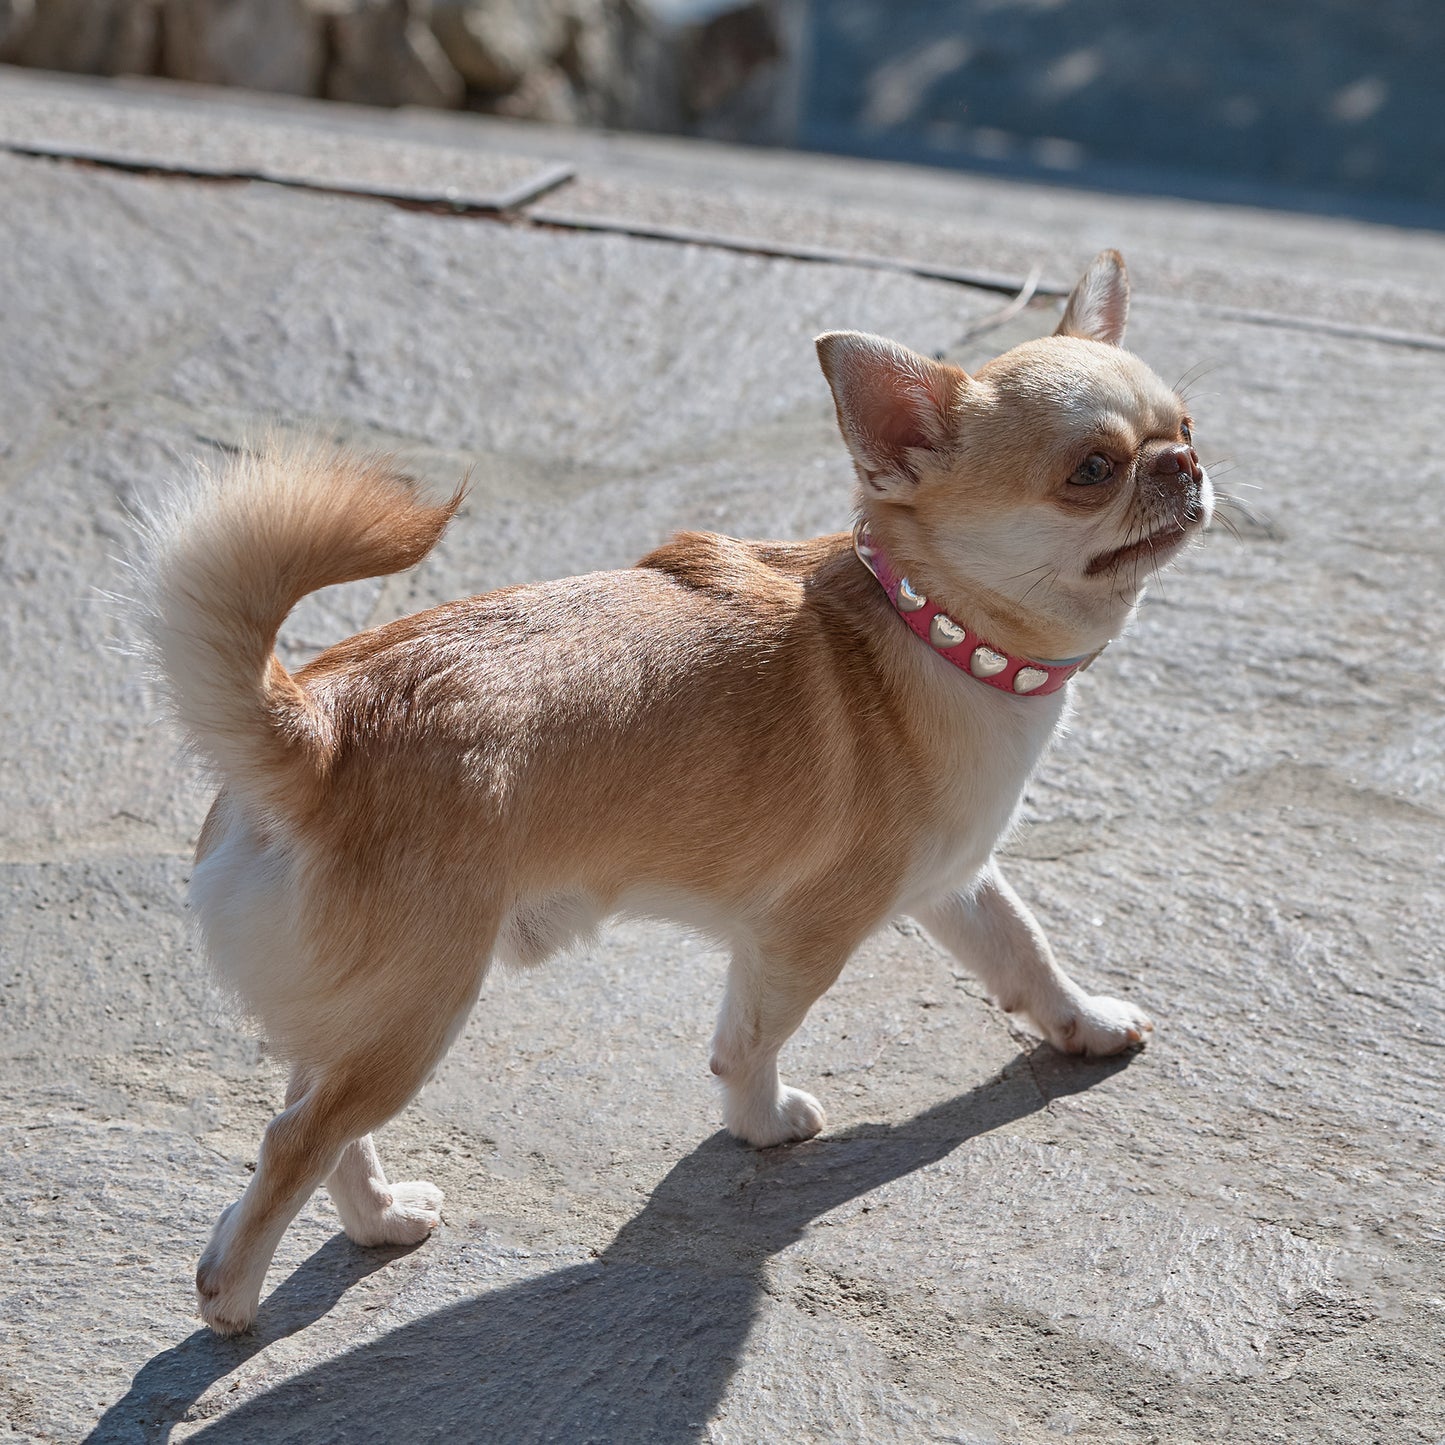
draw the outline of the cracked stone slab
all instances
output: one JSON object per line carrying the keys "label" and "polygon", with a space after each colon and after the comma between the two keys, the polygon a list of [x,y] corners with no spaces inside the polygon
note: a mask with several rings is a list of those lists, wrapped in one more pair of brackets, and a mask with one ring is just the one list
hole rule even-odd
{"label": "cracked stone slab", "polygon": [[[1240,1224],[1216,1211],[1141,1198],[1126,1158],[1113,1160],[996,1133],[831,1211],[809,1238],[786,1252],[784,1266],[802,1263],[874,1282],[892,1297],[915,1291],[928,1296],[932,1307],[965,1310],[979,1295],[1058,1323],[1059,1327],[1185,1380],[1251,1376],[1272,1368],[1274,1338],[1306,1298],[1348,1299],[1353,1291],[1336,1272],[1338,1251],[1302,1240],[1286,1229]],[[859,1172],[849,1153],[868,1148],[864,1140],[829,1162],[838,1171]],[[898,1242],[880,1255],[869,1250],[868,1242],[881,1228]]]}
{"label": "cracked stone slab", "polygon": [[[987,190],[974,178],[964,182],[951,215],[934,206],[922,214],[891,195],[885,178],[872,194],[852,195],[846,205],[830,197],[780,194],[744,183],[709,189],[587,173],[527,208],[529,217],[545,224],[610,230],[783,254],[814,260],[899,266],[922,274],[1014,290],[1038,265],[1044,291],[1064,295],[1091,254],[1108,246],[1122,250],[1128,259],[1135,293],[1195,301],[1206,315],[1287,324],[1307,321],[1408,344],[1445,345],[1445,293],[1438,284],[1445,240],[1423,234],[1395,241],[1393,232],[1356,223],[1310,221],[1317,235],[1282,257],[1267,246],[1205,245],[1198,226],[1181,224],[1185,215],[1198,214],[1184,202],[1107,200],[1066,192],[1031,207],[1020,203],[1021,188],[1014,188],[1008,207],[970,206],[967,189]],[[1382,257],[1368,268],[1337,269],[1353,232],[1360,243],[1379,236],[1381,248],[1399,247],[1394,266]],[[1278,217],[1279,228],[1305,227],[1304,222]]]}
{"label": "cracked stone slab", "polygon": [[292,268],[297,253],[322,252],[335,244],[338,213],[323,206],[290,208],[288,194],[261,185],[234,189],[223,198],[202,185],[174,183],[70,167],[0,152],[0,189],[6,198],[6,246],[0,249],[0,364],[7,381],[0,417],[0,485],[35,456],[154,391],[167,366],[212,330],[239,298],[264,294]]}
{"label": "cracked stone slab", "polygon": [[23,154],[52,156],[189,175],[258,180],[469,209],[499,211],[512,209],[565,181],[573,173],[570,165],[436,144],[420,137],[404,137],[358,119],[350,128],[329,124],[325,108],[271,115],[255,109],[210,107],[153,93],[135,94],[11,81],[10,72],[0,90],[0,147]]}

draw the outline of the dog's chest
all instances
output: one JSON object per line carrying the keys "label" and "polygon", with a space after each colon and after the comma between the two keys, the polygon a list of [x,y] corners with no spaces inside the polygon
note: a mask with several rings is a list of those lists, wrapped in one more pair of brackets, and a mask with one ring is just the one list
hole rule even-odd
{"label": "dog's chest", "polygon": [[929,804],[908,827],[913,836],[912,857],[903,884],[903,905],[916,904],[969,885],[1013,825],[1022,802],[1026,785],[1062,721],[1066,705],[1062,695],[1025,702],[986,694],[980,698],[968,695],[962,724],[943,733],[928,762],[930,770]]}

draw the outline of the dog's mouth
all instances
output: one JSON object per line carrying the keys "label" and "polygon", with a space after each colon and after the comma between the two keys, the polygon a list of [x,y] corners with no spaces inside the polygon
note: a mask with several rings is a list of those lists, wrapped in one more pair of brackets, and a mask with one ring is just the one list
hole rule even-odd
{"label": "dog's mouth", "polygon": [[[1143,516],[1135,525],[1152,525],[1154,529],[1129,542],[1096,555],[1086,566],[1084,576],[1114,575],[1129,568],[1137,580],[1140,567],[1161,568],[1210,522],[1213,510],[1213,493],[1209,476],[1191,449],[1181,462],[1177,446],[1156,457],[1144,477]],[[1167,471],[1169,464],[1181,468],[1176,472]]]}
{"label": "dog's mouth", "polygon": [[1193,522],[1171,522],[1166,526],[1135,541],[1096,556],[1087,565],[1084,575],[1092,577],[1115,572],[1134,564],[1145,563],[1161,565],[1171,559],[1184,545],[1196,529]]}

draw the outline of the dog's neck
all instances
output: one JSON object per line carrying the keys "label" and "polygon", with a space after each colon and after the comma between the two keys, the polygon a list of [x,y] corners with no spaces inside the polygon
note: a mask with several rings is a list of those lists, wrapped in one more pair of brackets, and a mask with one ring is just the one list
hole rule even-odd
{"label": "dog's neck", "polygon": [[915,586],[897,569],[882,543],[864,520],[854,527],[853,542],[856,555],[877,580],[894,607],[915,635],[955,666],[980,683],[1020,698],[1041,698],[1061,690],[1076,672],[1090,664],[1102,649],[1080,656],[1063,659],[1040,659],[1011,652],[951,614]]}
{"label": "dog's neck", "polygon": [[962,575],[935,554],[926,530],[910,515],[898,515],[893,508],[868,506],[864,498],[855,497],[855,512],[884,551],[897,577],[904,577],[950,617],[984,639],[999,652],[1027,659],[1054,662],[1097,655],[1125,626],[1138,599],[1117,595],[1105,615],[1085,615],[1059,587],[1048,588],[1050,606],[1025,606],[993,588]]}

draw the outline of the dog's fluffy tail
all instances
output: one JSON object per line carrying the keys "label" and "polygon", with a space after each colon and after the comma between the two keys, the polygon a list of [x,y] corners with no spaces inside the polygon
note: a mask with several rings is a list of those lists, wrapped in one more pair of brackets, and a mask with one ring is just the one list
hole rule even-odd
{"label": "dog's fluffy tail", "polygon": [[419,498],[418,487],[383,457],[353,458],[326,447],[270,444],[239,455],[217,472],[204,469],[143,520],[143,620],[153,657],[178,721],[192,747],[241,798],[275,815],[295,817],[320,798],[332,759],[332,728],[324,708],[287,672],[273,651],[280,625],[300,598],[325,586],[399,571],[418,563],[434,546],[462,500],[461,489],[444,505],[428,505]]}

